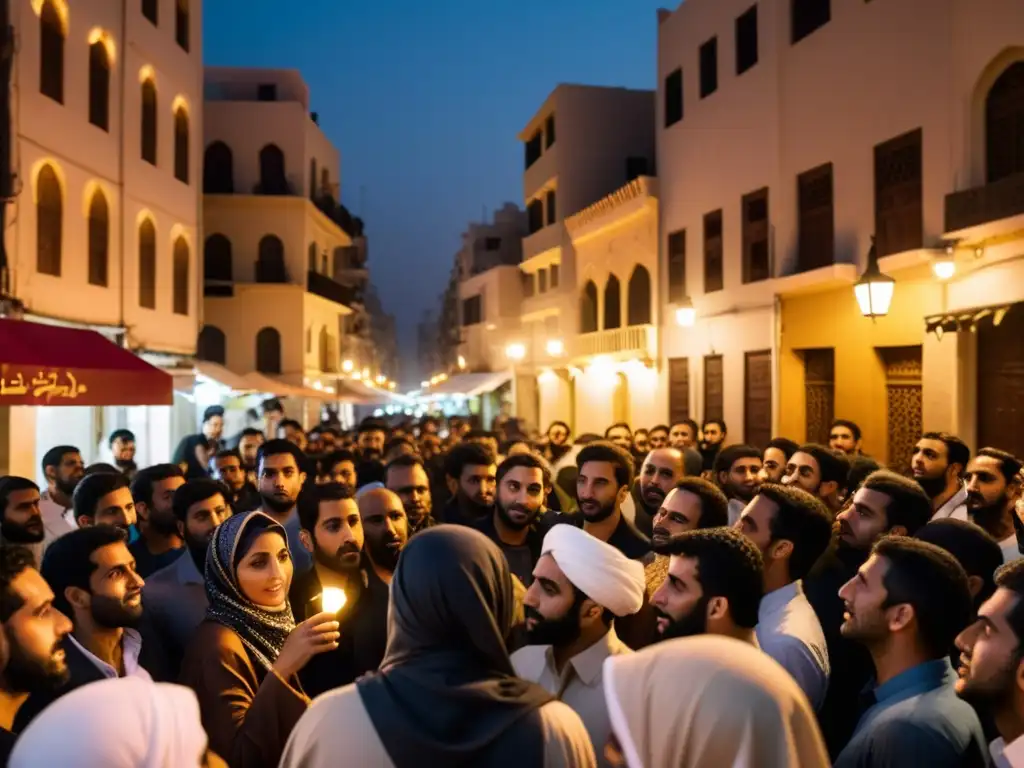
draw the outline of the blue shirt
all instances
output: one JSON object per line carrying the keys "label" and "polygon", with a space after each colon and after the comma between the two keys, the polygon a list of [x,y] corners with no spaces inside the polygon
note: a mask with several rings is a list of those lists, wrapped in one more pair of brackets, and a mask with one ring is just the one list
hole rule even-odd
{"label": "blue shirt", "polygon": [[987,748],[979,720],[971,706],[957,697],[954,690],[956,676],[948,660],[944,658],[923,663],[905,671],[883,684],[865,692],[874,702],[862,715],[851,740],[835,761],[834,768],[905,768],[918,765],[930,768],[960,768],[988,765]]}

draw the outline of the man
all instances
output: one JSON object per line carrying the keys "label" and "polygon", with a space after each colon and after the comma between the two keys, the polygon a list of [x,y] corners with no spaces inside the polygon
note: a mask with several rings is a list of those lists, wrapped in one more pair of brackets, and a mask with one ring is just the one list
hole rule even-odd
{"label": "man", "polygon": [[368,417],[361,422],[358,429],[357,446],[361,460],[380,460],[383,455],[384,446],[387,436],[387,428],[385,423],[378,419]]}
{"label": "man", "polygon": [[798,449],[798,443],[783,437],[778,437],[769,441],[763,452],[762,461],[762,467],[758,477],[760,482],[780,483],[785,473],[789,460]]}
{"label": "man", "polygon": [[713,472],[717,456],[723,445],[727,435],[727,428],[723,419],[707,419],[702,426],[702,438],[699,449],[703,459],[703,470]]}
{"label": "man", "polygon": [[624,512],[628,517],[632,506],[632,517],[634,525],[646,536],[650,537],[653,532],[653,520],[660,509],[668,493],[675,488],[684,475],[683,455],[679,449],[668,447],[661,447],[652,450],[647,455],[641,467],[640,475],[633,487],[633,492],[624,504]]}
{"label": "man", "polygon": [[281,524],[286,530],[289,548],[294,564],[294,570],[296,574],[306,571],[313,565],[309,550],[302,545],[299,535],[300,523],[296,510],[299,494],[306,482],[307,474],[302,468],[306,459],[303,453],[291,442],[281,439],[273,439],[261,445],[258,451],[259,480],[258,489],[262,500],[260,509]]}
{"label": "man", "polygon": [[263,419],[263,432],[264,440],[276,439],[278,432],[278,426],[285,417],[284,409],[278,398],[269,398],[261,403],[261,408]]}
{"label": "man", "polygon": [[255,510],[261,505],[261,499],[254,483],[250,481],[242,462],[242,458],[238,449],[227,449],[218,452],[214,459],[214,477],[226,486],[230,494],[229,502],[233,511],[239,513]]}
{"label": "man", "polygon": [[[533,581],[524,599],[528,645],[512,654],[512,663],[518,676],[539,685],[575,710],[583,721],[596,753],[602,755],[612,729],[604,694],[602,669],[606,658],[632,652],[616,635],[614,619],[637,613],[642,604],[644,584],[641,564],[624,556],[621,552],[577,528],[561,525],[552,528],[543,539],[541,556],[533,572]],[[609,765],[605,760],[599,760],[598,765]]]}
{"label": "man", "polygon": [[390,584],[402,550],[408,541],[409,535],[408,519],[398,495],[386,489],[374,489],[359,495],[358,504],[364,535],[364,554],[377,580],[385,587]]}
{"label": "man", "polygon": [[17,730],[21,730],[41,711],[59,697],[83,685],[108,678],[132,676],[150,680],[166,680],[166,664],[161,647],[156,639],[139,631],[143,615],[142,588],[145,581],[135,572],[134,559],[128,549],[124,530],[106,525],[95,525],[81,528],[62,537],[50,547],[43,564],[42,574],[55,593],[53,606],[71,619],[73,628],[63,644],[70,673],[68,681],[56,691],[35,693],[28,698],[15,720]]}
{"label": "man", "polygon": [[571,434],[571,430],[568,424],[562,421],[553,421],[549,427],[546,434],[547,438],[546,451],[546,455],[553,464],[565,455],[571,447],[569,440]]}
{"label": "man", "polygon": [[1021,557],[1014,524],[1016,498],[1020,488],[1022,463],[1010,453],[993,448],[982,448],[968,464],[964,479],[967,493],[967,507],[971,520],[983,528],[998,541],[1003,552],[1005,563]]}
{"label": "man", "polygon": [[45,692],[58,688],[66,683],[69,673],[62,644],[72,627],[71,622],[53,606],[54,594],[33,564],[31,554],[21,546],[0,547],[0,660],[0,765],[6,765],[15,740],[12,730],[16,714],[30,694],[38,691]]}
{"label": "man", "polygon": [[284,419],[278,424],[277,435],[278,438],[287,440],[297,446],[300,450],[305,452],[307,445],[307,439],[301,424],[297,421],[292,419]]}
{"label": "man", "polygon": [[660,640],[699,634],[721,634],[756,645],[755,628],[758,621],[758,609],[763,595],[763,567],[761,555],[749,539],[730,527],[689,531],[673,537],[657,549],[658,553],[671,557],[667,578],[651,599],[656,614]]}
{"label": "man", "polygon": [[850,464],[846,455],[818,444],[809,443],[801,446],[789,459],[781,483],[788,485],[794,485],[820,498],[834,513],[841,508],[840,496],[846,486]]}
{"label": "man", "polygon": [[400,456],[387,464],[385,471],[385,485],[387,489],[397,494],[407,515],[410,535],[435,524],[432,514],[432,498],[429,477],[422,458],[413,456]]}
{"label": "man", "polygon": [[957,436],[944,432],[925,432],[916,444],[911,459],[911,469],[914,478],[932,500],[933,519],[954,518],[967,521],[968,517],[967,506],[967,490],[960,479],[970,461],[970,451],[967,445]]}
{"label": "man", "polygon": [[861,429],[857,424],[851,421],[842,419],[835,419],[830,426],[829,448],[848,456],[852,456],[860,453],[861,441]]}
{"label": "man", "polygon": [[312,698],[325,691],[351,683],[362,674],[376,669],[383,658],[387,639],[386,632],[388,587],[363,567],[364,531],[359,507],[344,485],[328,484],[315,486],[303,496],[299,505],[302,544],[312,556],[313,567],[294,577],[289,595],[294,618],[298,624],[323,610],[322,592],[326,588],[340,588],[347,598],[338,615],[341,637],[338,649],[314,657],[299,674],[305,693]]}
{"label": "man", "polygon": [[631,451],[633,442],[632,430],[628,424],[621,422],[612,425],[606,429],[604,436],[605,440],[627,451]]}
{"label": "man", "polygon": [[648,450],[653,451],[667,446],[669,441],[669,427],[665,425],[658,425],[650,429],[648,440]]}
{"label": "man", "polygon": [[204,618],[208,607],[204,577],[207,548],[215,529],[231,515],[227,489],[218,481],[198,479],[190,481],[175,491],[172,506],[179,533],[185,544],[185,551],[176,561],[155,573],[144,582],[143,597],[147,615],[164,642],[171,679],[176,679],[185,652],[196,629]]}
{"label": "man", "polygon": [[833,519],[821,500],[798,488],[766,482],[742,514],[735,527],[753,542],[761,552],[764,568],[764,594],[759,607],[756,635],[761,648],[787,670],[804,692],[815,709],[820,709],[824,701],[830,673],[828,652],[822,627],[803,591],[802,579],[829,546]]}
{"label": "man", "polygon": [[950,517],[932,520],[916,532],[915,538],[938,546],[954,556],[967,573],[973,605],[977,609],[996,591],[994,574],[1003,564],[1003,555],[997,541],[981,528],[972,522]]}
{"label": "man", "polygon": [[401,455],[411,455],[416,453],[416,446],[412,439],[404,436],[392,436],[385,444],[382,460],[385,465],[395,458]]}
{"label": "man", "polygon": [[527,587],[531,584],[535,565],[540,557],[543,533],[537,524],[540,515],[544,508],[545,487],[550,484],[550,474],[538,458],[530,454],[518,454],[505,459],[498,467],[496,473],[497,492],[492,513],[474,525],[501,549],[507,560],[512,573]]}
{"label": "man", "polygon": [[449,502],[442,511],[440,522],[469,525],[479,522],[492,513],[496,484],[496,465],[495,456],[481,445],[474,443],[461,443],[452,448],[445,457],[444,468],[448,489],[452,496]]}
{"label": "man", "polygon": [[842,627],[842,635],[867,647],[875,672],[871,696],[850,741],[835,761],[836,768],[867,766],[959,766],[987,764],[984,739],[977,715],[969,705],[957,698],[954,688],[956,677],[947,658],[953,641],[972,619],[972,606],[966,574],[950,553],[930,544],[898,536],[888,537],[876,543],[868,560],[840,591],[848,616]]}
{"label": "man", "polygon": [[136,571],[144,579],[153,573],[174,562],[181,553],[182,541],[172,507],[175,490],[185,484],[184,474],[179,466],[172,464],[162,464],[143,469],[136,476],[130,488],[139,520],[138,526],[140,537],[128,547],[136,562]]}
{"label": "man", "polygon": [[993,717],[999,736],[989,747],[996,768],[1017,768],[1024,764],[1024,694],[1024,611],[1021,606],[1024,595],[1024,559],[1000,567],[995,576],[996,591],[980,608],[977,619],[956,637],[956,645],[961,653],[955,690],[961,698]]}
{"label": "man", "polygon": [[0,521],[0,545],[20,545],[30,552],[37,567],[41,563],[45,548],[44,540],[46,533],[40,509],[41,497],[38,486],[30,480],[16,476],[0,477],[0,513],[3,517]]}
{"label": "man", "polygon": [[45,539],[46,545],[75,528],[74,516],[71,514],[73,493],[84,475],[84,464],[79,448],[67,445],[53,447],[47,451],[42,460],[42,468],[48,487],[42,494],[40,508],[46,532]]}
{"label": "man", "polygon": [[127,535],[137,520],[135,504],[127,479],[122,474],[106,473],[99,473],[86,476],[77,485],[73,499],[73,512],[77,527],[96,526],[107,526],[119,528]]}
{"label": "man", "polygon": [[632,484],[634,468],[633,460],[627,449],[609,442],[599,441],[587,444],[577,455],[577,484],[576,489],[579,512],[559,515],[559,521],[572,524],[620,550],[629,559],[648,560],[651,554],[650,540],[642,533],[622,514],[621,507],[628,495]]}
{"label": "man", "polygon": [[429,462],[439,456],[441,452],[441,442],[439,437],[435,434],[423,434],[419,440],[419,453],[423,460]]}
{"label": "man", "polygon": [[717,455],[714,466],[715,479],[729,500],[729,525],[734,525],[745,507],[754,498],[758,485],[758,476],[762,466],[761,453],[754,447],[747,445],[731,445],[721,450]]}
{"label": "man", "polygon": [[483,430],[474,429],[465,434],[463,440],[464,442],[477,444],[482,446],[497,458],[499,454],[499,440],[496,433]]}
{"label": "man", "polygon": [[136,439],[134,433],[126,429],[118,429],[111,433],[108,443],[112,458],[115,466],[127,475],[135,469]]}
{"label": "man", "polygon": [[246,474],[248,481],[255,486],[257,481],[258,459],[258,449],[266,441],[262,432],[255,428],[251,427],[243,430],[239,438],[238,449],[241,459],[242,467]]}
{"label": "man", "polygon": [[347,486],[350,493],[354,493],[358,485],[358,480],[356,468],[356,457],[353,452],[343,449],[332,452],[320,460],[320,471],[317,478],[317,482],[322,484],[335,483]]}
{"label": "man", "polygon": [[224,408],[218,405],[213,405],[206,408],[203,414],[202,420],[201,431],[210,446],[211,453],[215,453],[219,448],[224,426]]}
{"label": "man", "polygon": [[698,426],[694,420],[688,418],[681,421],[673,423],[670,427],[669,434],[669,443],[672,447],[683,450],[697,446]]}

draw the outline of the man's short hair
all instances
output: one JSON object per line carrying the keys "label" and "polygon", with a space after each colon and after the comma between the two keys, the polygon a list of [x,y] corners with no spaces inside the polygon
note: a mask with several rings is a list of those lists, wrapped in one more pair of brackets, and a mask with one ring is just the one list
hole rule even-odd
{"label": "man's short hair", "polygon": [[635,472],[635,466],[632,456],[624,449],[610,442],[604,441],[598,441],[586,445],[578,454],[576,460],[576,467],[579,472],[587,462],[602,462],[611,463],[614,467],[615,478],[619,487],[631,486]]}
{"label": "man's short hair", "polygon": [[0,477],[0,519],[3,519],[11,495],[16,492],[20,491],[33,490],[40,491],[38,485],[33,481],[23,477],[11,475]]}
{"label": "man's short hair", "polygon": [[222,496],[227,504],[231,504],[232,496],[228,487],[219,481],[204,478],[191,480],[178,488],[174,493],[172,501],[172,510],[175,518],[185,524],[189,508],[195,504],[206,500],[218,494]]}
{"label": "man's short hair", "polygon": [[77,520],[84,516],[95,517],[96,507],[101,498],[122,488],[130,488],[128,480],[123,474],[103,472],[84,476],[75,489],[72,500],[74,517]]}
{"label": "man's short hair", "polygon": [[414,441],[404,435],[397,435],[390,438],[385,442],[384,449],[385,454],[401,446],[406,446],[415,450],[416,447]]}
{"label": "man's short hair", "polygon": [[202,423],[204,424],[213,418],[218,417],[223,417],[225,413],[225,409],[221,406],[217,405],[211,405],[205,409],[202,418]]}
{"label": "man's short hair", "polygon": [[948,464],[960,464],[965,469],[970,459],[970,450],[966,443],[959,437],[949,432],[937,431],[925,432],[921,435],[921,439],[940,441],[945,444],[947,451],[947,458]]}
{"label": "man's short hair", "polygon": [[320,459],[320,466],[321,474],[325,474],[339,464],[345,462],[351,462],[354,468],[358,461],[353,451],[346,449],[338,449],[328,454]]}
{"label": "man's short hair", "polygon": [[271,412],[279,412],[284,413],[284,409],[278,398],[268,398],[261,403],[261,409],[264,414]]}
{"label": "man's short hair", "polygon": [[680,479],[676,485],[677,489],[687,491],[699,497],[701,505],[701,512],[696,529],[702,529],[726,526],[728,522],[728,499],[719,487],[713,483],[700,477],[692,476],[687,476]]}
{"label": "man's short hair", "polygon": [[823,445],[815,443],[805,443],[798,448],[798,452],[805,453],[813,457],[818,465],[821,482],[836,482],[839,488],[845,487],[850,469],[850,462],[846,455],[831,449]]}
{"label": "man's short hair", "polygon": [[782,451],[787,461],[799,448],[799,444],[789,438],[781,437],[777,437],[770,440],[765,447],[765,452],[770,448],[774,448]]}
{"label": "man's short hair", "polygon": [[121,529],[111,526],[88,526],[68,532],[50,544],[46,551],[41,568],[41,573],[55,594],[53,605],[68,617],[73,619],[74,613],[65,595],[66,587],[76,587],[89,591],[89,578],[98,566],[90,558],[94,552],[104,547],[119,543],[127,543],[127,535]]}
{"label": "man's short hair", "polygon": [[69,445],[59,445],[50,449],[44,454],[41,464],[44,474],[47,467],[59,467],[65,455],[72,453],[81,454],[79,448]]}
{"label": "man's short hair", "polygon": [[261,466],[265,459],[271,456],[287,454],[291,455],[300,471],[305,471],[306,463],[306,457],[303,451],[290,441],[280,438],[269,440],[260,445],[257,451],[257,466]]}
{"label": "man's short hair", "polygon": [[1014,593],[1017,599],[1016,603],[1007,614],[1007,621],[1018,639],[1017,659],[1024,657],[1024,559],[1018,559],[999,567],[995,572],[994,579],[997,588],[1005,589]]}
{"label": "man's short hair", "polygon": [[315,530],[319,517],[319,507],[322,502],[354,499],[353,495],[346,485],[338,483],[329,483],[313,486],[303,492],[300,496],[297,504],[300,527],[312,535]]}
{"label": "man's short hair", "polygon": [[444,471],[446,476],[457,480],[461,478],[465,466],[490,466],[496,464],[496,458],[490,450],[481,444],[464,442],[453,447],[446,455],[444,459]]}
{"label": "man's short hair", "polygon": [[766,497],[779,507],[772,519],[769,528],[772,540],[787,540],[793,543],[793,551],[788,563],[790,579],[795,580],[804,578],[828,547],[831,539],[833,519],[829,510],[820,499],[798,487],[765,482],[759,487],[757,494]]}
{"label": "man's short hair", "polygon": [[497,433],[481,429],[472,429],[463,436],[463,440],[470,441],[487,439],[488,440],[494,440],[497,442],[499,438]]}
{"label": "man's short hair", "polygon": [[831,432],[831,430],[838,426],[844,427],[848,428],[856,441],[861,440],[861,429],[855,422],[844,419],[834,419],[828,430]]}
{"label": "man's short hair", "polygon": [[218,451],[215,456],[215,459],[237,458],[241,464],[241,454],[237,448],[229,448]]}
{"label": "man's short hair", "polygon": [[682,425],[689,426],[695,439],[699,432],[699,426],[696,421],[690,418],[672,422],[670,426],[670,430],[676,426]]}
{"label": "man's short hair", "polygon": [[19,546],[3,545],[0,549],[0,622],[5,623],[24,605],[24,598],[11,587],[13,583],[21,573],[28,569],[35,568],[34,556],[29,549]]}
{"label": "man's short hair", "polygon": [[108,444],[109,447],[113,447],[115,441],[120,440],[127,442],[136,442],[136,435],[131,431],[127,429],[117,429],[112,432],[109,437]]}
{"label": "man's short hair", "polygon": [[503,477],[511,470],[517,467],[523,467],[540,470],[542,477],[542,483],[545,488],[551,485],[551,473],[546,463],[542,461],[537,457],[532,454],[517,454],[506,458],[497,468],[496,475],[496,482],[499,486]]}
{"label": "man's short hair", "polygon": [[395,468],[420,466],[426,473],[426,468],[422,457],[418,454],[401,454],[390,460],[385,466],[385,477],[390,469]]}
{"label": "man's short hair", "polygon": [[757,625],[759,607],[763,593],[763,561],[759,550],[748,538],[732,528],[718,527],[688,531],[675,535],[666,542],[655,547],[655,551],[663,555],[689,557],[697,560],[697,578],[701,585],[704,597],[725,597],[728,601],[730,612],[737,626],[750,630]]}
{"label": "man's short hair", "polygon": [[713,424],[717,424],[723,434],[727,433],[727,429],[726,424],[723,419],[719,418],[710,418],[705,420],[702,425],[701,431],[707,430],[707,427]]}
{"label": "man's short hair", "polygon": [[742,444],[735,444],[726,447],[720,450],[717,455],[714,464],[714,478],[718,480],[718,473],[723,472],[729,472],[736,461],[747,458],[755,458],[760,460],[763,453],[753,446]]}
{"label": "man's short hair", "polygon": [[379,431],[387,434],[389,430],[386,423],[380,419],[372,417],[367,417],[360,422],[357,430],[358,434],[362,434],[366,432],[370,432]]}
{"label": "man's short hair", "polygon": [[549,434],[552,428],[556,426],[560,426],[565,429],[568,434],[571,434],[571,430],[569,426],[566,422],[560,420],[556,420],[551,422],[545,434]]}
{"label": "man's short hair", "polygon": [[158,464],[143,469],[138,472],[132,482],[130,487],[133,499],[136,504],[142,503],[148,507],[152,506],[153,494],[156,484],[164,480],[176,477],[184,478],[185,476],[178,464]]}
{"label": "man's short hair", "polygon": [[932,515],[931,501],[918,483],[891,471],[882,469],[873,473],[866,478],[862,488],[882,493],[890,497],[890,501],[886,508],[888,528],[903,526],[906,530],[908,536],[914,536],[921,527],[928,523]]}
{"label": "man's short hair", "polygon": [[1010,483],[1015,481],[1022,468],[1022,463],[1017,457],[1006,451],[990,447],[986,447],[981,449],[976,453],[976,457],[984,456],[998,460],[1000,464],[1000,471],[1007,483]]}
{"label": "man's short hair", "polygon": [[655,432],[663,432],[667,434],[670,432],[670,428],[666,425],[662,424],[649,428],[649,434],[653,434]]}
{"label": "man's short hair", "polygon": [[982,578],[982,587],[975,599],[975,604],[979,605],[990,597],[994,592],[996,587],[994,576],[996,571],[1003,563],[1002,551],[997,540],[975,523],[954,518],[942,518],[931,521],[919,529],[915,535],[917,539],[936,545],[953,555],[965,570],[969,577],[976,576]]}
{"label": "man's short hair", "polygon": [[888,565],[883,581],[887,594],[883,607],[907,604],[913,606],[921,644],[937,659],[947,656],[957,635],[971,622],[974,612],[967,574],[953,555],[936,545],[904,536],[887,536],[876,542],[872,550],[873,554],[886,560]]}
{"label": "man's short hair", "polygon": [[241,431],[240,435],[240,439],[243,437],[252,437],[254,436],[263,438],[264,434],[262,431],[254,427],[247,427]]}
{"label": "man's short hair", "polygon": [[867,477],[883,467],[874,459],[863,454],[859,454],[850,458],[850,468],[845,481],[845,487],[848,497],[856,492],[863,484]]}
{"label": "man's short hair", "polygon": [[604,438],[607,439],[612,430],[619,429],[626,429],[632,436],[633,431],[629,424],[624,422],[618,422],[607,427],[604,433]]}
{"label": "man's short hair", "polygon": [[292,419],[283,419],[278,423],[277,428],[279,431],[286,428],[290,428],[304,433],[301,423],[299,421]]}

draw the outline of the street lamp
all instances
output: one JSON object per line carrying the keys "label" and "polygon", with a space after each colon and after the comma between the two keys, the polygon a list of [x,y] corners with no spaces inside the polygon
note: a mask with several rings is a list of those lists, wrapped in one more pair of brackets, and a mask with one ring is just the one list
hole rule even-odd
{"label": "street lamp", "polygon": [[690,298],[687,296],[680,300],[679,305],[675,312],[675,317],[677,325],[684,327],[690,327],[694,326],[696,313]]}
{"label": "street lamp", "polygon": [[560,357],[564,352],[564,344],[562,340],[558,339],[549,339],[546,344],[546,351],[549,356],[554,357]]}
{"label": "street lamp", "polygon": [[466,360],[463,355],[459,355],[457,359],[457,365],[460,370],[464,370],[466,367]]}
{"label": "street lamp", "polygon": [[956,271],[954,246],[951,244],[946,246],[944,251],[936,254],[933,260],[932,266],[933,272],[938,280],[947,280],[953,277]]}
{"label": "street lamp", "polygon": [[342,362],[342,369],[344,373],[349,373],[353,371],[354,365],[352,360],[347,359]]}
{"label": "street lamp", "polygon": [[893,295],[895,280],[881,272],[878,263],[878,259],[874,236],[872,236],[872,244],[868,256],[868,265],[854,286],[855,294],[862,315],[873,319],[887,316]]}
{"label": "street lamp", "polygon": [[520,343],[512,343],[506,346],[505,352],[508,359],[514,362],[517,361],[521,361],[525,358],[526,352],[525,344]]}

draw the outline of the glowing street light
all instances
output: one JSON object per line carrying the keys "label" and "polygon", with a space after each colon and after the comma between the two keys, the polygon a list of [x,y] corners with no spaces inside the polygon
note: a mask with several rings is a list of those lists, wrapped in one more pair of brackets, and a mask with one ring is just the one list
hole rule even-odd
{"label": "glowing street light", "polygon": [[512,361],[520,361],[524,359],[526,354],[526,347],[521,343],[512,343],[506,346],[505,352],[508,359]]}
{"label": "glowing street light", "polygon": [[549,339],[546,344],[546,351],[549,356],[554,357],[559,357],[564,354],[564,342],[560,339]]}
{"label": "glowing street light", "polygon": [[463,355],[459,355],[457,359],[457,364],[459,369],[461,370],[466,368],[466,360]]}
{"label": "glowing street light", "polygon": [[878,263],[877,251],[874,237],[872,237],[872,244],[868,256],[868,265],[854,287],[856,300],[863,316],[873,319],[886,316],[889,310],[894,291],[895,280],[881,272]]}
{"label": "glowing street light", "polygon": [[954,245],[948,245],[943,253],[936,255],[933,260],[932,267],[934,275],[940,280],[947,280],[953,277],[956,271],[955,256]]}
{"label": "glowing street light", "polygon": [[344,373],[351,373],[354,367],[353,361],[349,359],[345,359],[342,364],[342,369]]}
{"label": "glowing street light", "polygon": [[695,323],[696,313],[690,298],[687,296],[680,301],[678,307],[675,312],[676,323],[681,327],[692,327]]}

